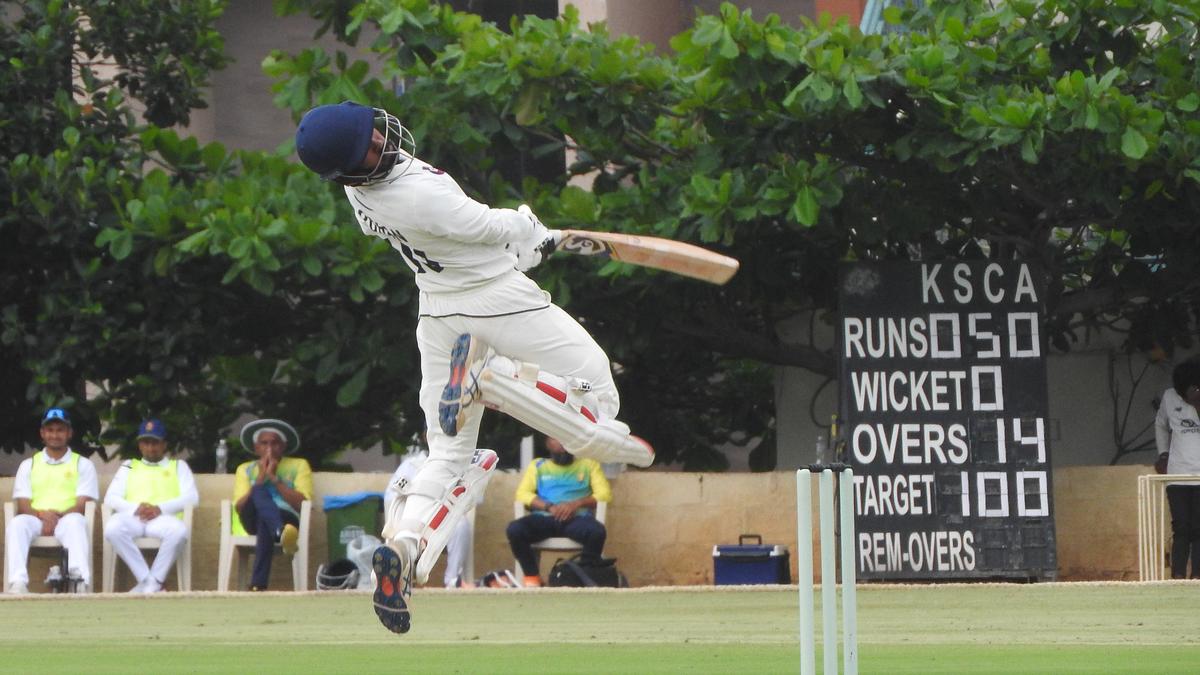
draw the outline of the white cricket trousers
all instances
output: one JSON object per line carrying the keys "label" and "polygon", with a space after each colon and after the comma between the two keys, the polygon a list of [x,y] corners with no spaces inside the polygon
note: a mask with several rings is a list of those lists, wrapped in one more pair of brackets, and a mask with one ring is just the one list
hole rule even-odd
{"label": "white cricket trousers", "polygon": [[[38,518],[27,514],[19,514],[14,517],[6,534],[6,560],[9,583],[19,582],[29,584],[27,563],[29,551],[33,540],[41,535],[43,522]],[[91,555],[86,528],[86,521],[83,515],[75,512],[66,514],[59,519],[53,535],[68,552],[68,570],[63,570],[64,577],[71,570],[76,570],[86,584],[91,585]]]}
{"label": "white cricket trousers", "polygon": [[485,406],[475,404],[468,409],[469,416],[454,438],[442,433],[438,419],[438,406],[443,390],[449,379],[451,351],[456,339],[464,333],[470,333],[494,349],[497,354],[525,363],[537,364],[541,371],[566,378],[588,380],[601,408],[598,412],[604,417],[615,418],[619,409],[619,396],[613,378],[608,357],[587,331],[562,309],[552,304],[540,309],[499,317],[473,317],[457,316],[442,318],[421,317],[416,333],[421,358],[422,380],[419,401],[427,423],[429,460],[421,470],[422,474],[430,462],[450,460],[465,466],[477,447],[479,427]]}
{"label": "white cricket trousers", "polygon": [[468,551],[473,544],[473,529],[469,519],[464,518],[455,529],[446,547],[446,565],[444,573],[444,586],[453,587],[460,578],[465,582],[473,582],[474,580],[467,577],[465,566]]}
{"label": "white cricket trousers", "polygon": [[[115,551],[126,564],[137,582],[143,582],[149,574],[161,585],[165,581],[180,551],[186,542],[188,533],[184,521],[173,515],[161,515],[147,522],[142,520],[132,513],[113,514],[105,528],[104,535],[112,545]],[[140,537],[151,537],[160,539],[161,543],[152,565],[148,566],[141,550],[135,545],[134,540]]]}
{"label": "white cricket trousers", "polygon": [[[477,447],[480,423],[485,407],[478,403],[469,407],[467,419],[453,438],[440,431],[438,408],[443,390],[449,379],[451,352],[457,338],[464,333],[470,333],[494,349],[497,354],[526,363],[537,364],[541,371],[562,377],[589,381],[602,417],[615,418],[620,404],[608,357],[587,331],[565,311],[553,304],[535,309],[498,315],[493,311],[471,312],[480,308],[504,306],[508,300],[527,292],[544,293],[522,276],[527,286],[501,289],[497,294],[465,304],[457,315],[421,316],[415,333],[421,356],[422,381],[419,398],[426,421],[429,456],[414,480],[450,485],[465,469]],[[414,493],[406,502],[403,519],[427,523],[439,500]]]}

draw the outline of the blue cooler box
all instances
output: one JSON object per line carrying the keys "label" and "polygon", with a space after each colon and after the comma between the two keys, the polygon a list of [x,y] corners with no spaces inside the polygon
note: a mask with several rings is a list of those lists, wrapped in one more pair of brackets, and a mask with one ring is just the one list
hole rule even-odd
{"label": "blue cooler box", "polygon": [[713,547],[714,585],[790,584],[790,574],[789,555],[786,547],[779,545],[763,545],[761,535],[748,534],[739,536],[739,543],[735,545],[717,545]]}

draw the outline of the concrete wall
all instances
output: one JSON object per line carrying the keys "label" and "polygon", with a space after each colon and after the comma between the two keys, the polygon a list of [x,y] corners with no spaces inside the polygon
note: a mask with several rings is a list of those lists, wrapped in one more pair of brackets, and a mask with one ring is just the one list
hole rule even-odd
{"label": "concrete wall", "polygon": [[[712,583],[712,545],[736,542],[740,533],[760,533],[765,542],[783,544],[793,553],[793,579],[795,574],[796,531],[794,474],[790,472],[721,474],[627,472],[613,482],[614,501],[608,512],[609,538],[606,554],[619,558],[619,566],[633,585],[704,585]],[[1055,470],[1054,479],[1059,568],[1062,580],[1136,579],[1136,476],[1146,471],[1141,467],[1072,467]],[[476,519],[476,574],[514,565],[503,530],[512,517],[512,498],[520,475],[507,471],[494,477]],[[218,546],[218,502],[232,493],[232,475],[197,475],[202,502],[196,513],[193,549],[193,589],[215,590]],[[388,475],[316,473],[316,497],[310,547],[310,578],[318,564],[327,561],[326,519],[320,508],[324,495],[383,489]],[[289,561],[281,556],[275,560],[270,587],[285,590],[292,587]],[[34,557],[30,563],[31,588],[40,592],[50,560]],[[119,562],[117,590],[129,589],[133,582]],[[98,525],[94,561],[98,581],[101,535]],[[11,495],[12,478],[0,478],[0,494]],[[554,560],[548,552],[543,559],[543,576]],[[430,578],[440,586],[441,564]],[[109,479],[102,478],[102,492]]]}
{"label": "concrete wall", "polygon": [[1127,466],[1097,467],[1075,466],[1056,469],[1053,476],[1055,518],[1060,578],[1064,580],[1136,580],[1138,576],[1137,543],[1137,476],[1154,472],[1150,466]]}

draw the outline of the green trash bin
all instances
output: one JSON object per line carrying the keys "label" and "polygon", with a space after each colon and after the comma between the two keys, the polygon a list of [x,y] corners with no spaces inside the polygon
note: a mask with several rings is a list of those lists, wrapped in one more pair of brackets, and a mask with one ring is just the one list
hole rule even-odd
{"label": "green trash bin", "polygon": [[330,563],[347,557],[347,544],[362,535],[378,536],[381,530],[380,519],[383,502],[383,494],[379,492],[361,492],[348,495],[333,495],[325,497],[323,509],[326,515],[329,557]]}

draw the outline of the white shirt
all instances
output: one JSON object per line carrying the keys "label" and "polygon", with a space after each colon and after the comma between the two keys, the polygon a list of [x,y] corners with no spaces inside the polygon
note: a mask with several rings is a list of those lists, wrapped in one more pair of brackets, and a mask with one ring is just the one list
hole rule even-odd
{"label": "white shirt", "polygon": [[[185,461],[177,460],[177,476],[180,492],[180,496],[157,505],[164,515],[174,515],[181,512],[188,506],[196,506],[199,500],[193,473]],[[104,501],[105,505],[112,508],[115,513],[132,514],[140,504],[125,501],[126,484],[132,461],[127,460],[122,462],[107,490]],[[157,463],[142,461],[149,466],[159,466],[170,460],[165,457]]]}
{"label": "white shirt", "polygon": [[[97,473],[94,464],[87,458],[80,456],[78,464],[78,476],[76,497],[89,497],[95,500],[99,498]],[[32,499],[31,474],[33,457],[23,460],[20,464],[14,479],[12,499]],[[67,452],[58,460],[53,459],[43,447],[42,451],[48,464],[55,465],[67,462],[75,453],[68,448]]]}
{"label": "white shirt", "polygon": [[455,180],[443,171],[417,159],[410,166],[398,165],[391,178],[370,186],[344,188],[364,235],[386,239],[415,273],[417,287],[421,292],[421,314],[438,316],[441,310],[429,305],[430,297],[441,294],[460,295],[486,289],[495,284],[518,284],[523,280],[526,294],[515,297],[499,311],[511,312],[544,307],[549,301],[532,281],[514,269],[516,257],[505,249],[505,244],[526,242],[536,235],[537,229],[530,219],[514,210],[491,208],[468,197]]}
{"label": "white shirt", "polygon": [[1156,445],[1159,453],[1170,452],[1167,469],[1168,474],[1200,474],[1200,416],[1195,408],[1182,399],[1173,388],[1169,388],[1163,394],[1156,418],[1155,425]]}

